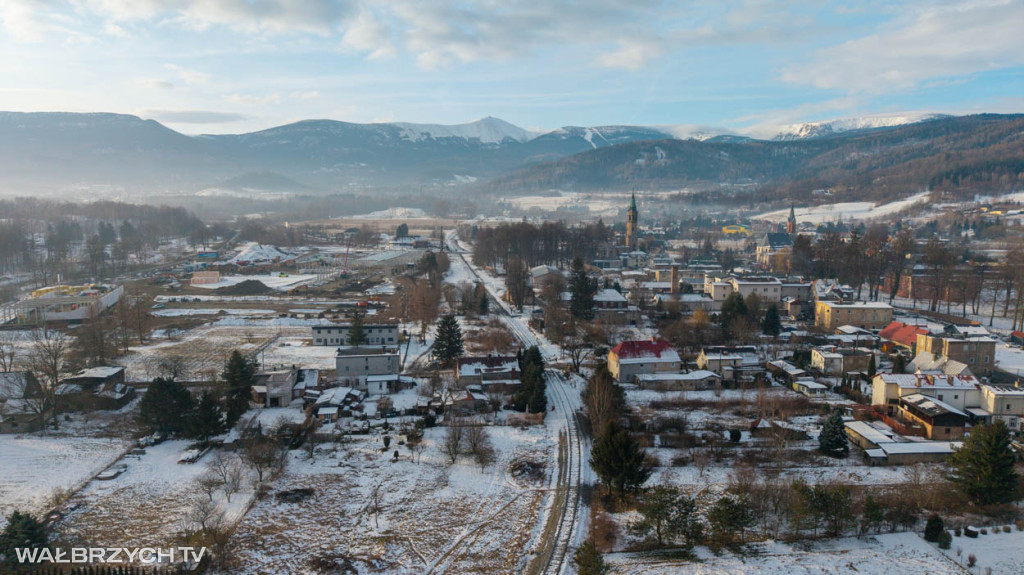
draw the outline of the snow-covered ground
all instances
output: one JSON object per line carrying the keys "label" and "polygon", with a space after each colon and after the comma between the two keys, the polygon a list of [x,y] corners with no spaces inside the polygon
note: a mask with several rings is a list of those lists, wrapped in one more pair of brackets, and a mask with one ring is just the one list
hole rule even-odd
{"label": "snow-covered ground", "polygon": [[260,244],[256,242],[250,242],[242,247],[240,251],[233,257],[229,259],[226,263],[231,264],[260,264],[269,263],[277,261],[285,261],[293,258],[297,255],[289,251],[280,249],[277,246]]}
{"label": "snow-covered ground", "polygon": [[[607,556],[616,575],[667,575],[681,573],[696,575],[920,575],[961,575],[968,572],[945,557],[933,546],[914,533],[884,534],[863,539],[849,538],[797,546],[774,542],[750,545],[747,553],[739,555],[726,551],[717,556],[702,548],[696,549],[696,560],[690,561],[668,558],[660,558],[653,554],[619,553]],[[997,571],[993,568],[992,575],[1008,575],[1020,571]]]}
{"label": "snow-covered ground", "polygon": [[423,210],[419,208],[397,207],[393,207],[385,210],[377,211],[361,215],[353,216],[354,219],[365,219],[369,220],[380,219],[420,219],[427,218],[428,214]]}
{"label": "snow-covered ground", "polygon": [[167,308],[153,311],[151,315],[159,317],[173,317],[203,315],[217,315],[221,314],[247,316],[264,315],[274,314],[274,310],[264,309],[246,309],[224,308]]}
{"label": "snow-covered ground", "polygon": [[[273,495],[256,502],[235,533],[240,566],[231,573],[309,573],[314,560],[320,559],[338,564],[347,559],[361,572],[410,573],[519,573],[534,542],[551,475],[548,468],[537,481],[527,481],[509,471],[513,461],[538,461],[549,467],[554,444],[545,428],[520,429],[500,426],[488,428],[498,454],[497,462],[483,469],[464,456],[454,465],[448,465],[440,448],[444,428],[426,429],[425,450],[415,461],[409,449],[398,444],[399,436],[393,433],[390,448],[385,450],[380,435],[354,436],[350,443],[320,445],[313,461],[301,450],[290,452],[286,470],[274,486],[275,493],[298,488],[311,488],[312,496],[298,503],[282,503]],[[400,458],[391,461],[397,449]]]}
{"label": "snow-covered ground", "polygon": [[[888,216],[905,210],[913,206],[927,201],[930,196],[930,192],[922,192],[898,201],[882,204],[878,204],[871,202],[849,202],[829,204],[794,209],[798,222],[821,223],[833,221],[840,219],[847,221],[852,220],[866,220]],[[786,208],[753,216],[753,220],[765,220],[773,222],[782,222],[788,218],[790,210]]]}
{"label": "snow-covered ground", "polygon": [[46,502],[56,491],[76,488],[117,459],[129,447],[124,441],[113,439],[102,439],[87,437],[50,437],[38,435],[22,435],[0,434],[0,527],[6,523],[6,517],[15,509],[39,514],[48,511]]}
{"label": "snow-covered ground", "polygon": [[253,280],[259,281],[268,287],[278,291],[287,291],[296,287],[306,284],[315,280],[318,276],[311,274],[260,274],[258,275],[222,275],[220,282],[205,284],[201,284],[193,286],[194,287],[205,289],[214,289],[236,285],[244,281]]}
{"label": "snow-covered ground", "polygon": [[293,336],[280,338],[267,348],[262,355],[263,361],[266,366],[273,366],[277,365],[286,366],[295,365],[301,368],[316,369],[327,369],[332,370],[336,368],[335,360],[336,346],[315,346],[311,344],[311,336],[308,334],[304,336]]}
{"label": "snow-covered ground", "polygon": [[[145,455],[125,457],[122,461],[128,467],[124,473],[112,480],[94,480],[69,502],[70,511],[58,525],[56,539],[65,546],[167,547],[176,540],[179,533],[190,526],[189,512],[207,496],[199,489],[198,479],[209,470],[218,453],[210,452],[194,464],[182,464],[177,462],[190,443],[186,441],[172,440],[147,448]],[[254,495],[251,472],[246,469],[246,476],[239,492],[231,496],[230,503],[223,491],[214,495],[214,502],[226,525],[233,524],[241,518]]]}

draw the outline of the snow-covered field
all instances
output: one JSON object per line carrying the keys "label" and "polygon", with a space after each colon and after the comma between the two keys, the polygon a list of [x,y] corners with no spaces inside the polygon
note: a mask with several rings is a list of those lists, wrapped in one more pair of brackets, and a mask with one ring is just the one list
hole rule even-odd
{"label": "snow-covered field", "polygon": [[[692,561],[660,558],[653,554],[621,553],[608,555],[615,575],[666,575],[684,573],[695,575],[861,575],[961,575],[968,572],[945,557],[933,546],[914,533],[884,534],[862,539],[850,538],[796,546],[773,542],[751,545],[747,554],[741,555],[725,552],[717,556],[704,549],[696,549],[696,559]],[[1020,571],[998,571],[993,568],[992,575],[1008,575]],[[955,539],[954,546],[961,540]]]}
{"label": "snow-covered field", "polygon": [[272,245],[265,245],[254,242],[250,242],[244,246],[237,254],[226,262],[230,264],[253,264],[268,263],[276,261],[284,261],[294,258],[295,254]]}
{"label": "snow-covered field", "polygon": [[[927,201],[930,196],[930,192],[923,192],[898,201],[882,204],[878,204],[870,202],[849,202],[829,204],[795,209],[795,214],[799,222],[820,223],[834,221],[838,219],[847,220],[866,220],[888,216],[907,209],[913,206]],[[751,217],[755,220],[765,220],[773,222],[783,222],[789,217],[789,208],[765,213]]]}
{"label": "snow-covered field", "polygon": [[[306,487],[314,491],[307,500],[297,503],[280,503],[273,494],[257,502],[235,532],[239,563],[231,573],[309,573],[315,559],[340,565],[347,561],[361,572],[412,573],[519,573],[537,534],[546,504],[553,444],[545,428],[523,430],[507,427],[490,427],[491,435],[499,456],[496,463],[483,469],[465,457],[448,467],[439,446],[445,430],[438,428],[428,429],[424,440],[428,448],[415,463],[408,448],[396,444],[399,437],[393,434],[391,447],[385,451],[380,436],[355,436],[352,443],[320,445],[313,461],[301,450],[291,452],[285,473],[274,485],[275,492]],[[515,460],[543,461],[548,468],[538,482],[527,481],[510,473],[509,466]],[[400,455],[397,463],[391,460],[396,449]]]}
{"label": "snow-covered field", "polygon": [[14,510],[30,511],[36,514],[48,511],[46,501],[56,491],[76,488],[117,459],[128,446],[124,441],[86,437],[50,437],[34,435],[18,435],[0,434],[0,526],[6,523],[6,517]]}
{"label": "snow-covered field", "polygon": [[266,366],[283,365],[296,365],[303,368],[316,369],[335,369],[335,360],[336,346],[311,346],[311,337],[308,333],[304,336],[293,336],[280,338],[266,349],[262,356]]}
{"label": "snow-covered field", "polygon": [[618,213],[623,208],[628,205],[629,197],[624,194],[595,195],[572,192],[562,192],[557,195],[545,196],[521,196],[505,198],[504,201],[521,209],[537,208],[547,211],[554,211],[562,207],[587,210],[595,214],[603,214],[613,215]]}
{"label": "snow-covered field", "polygon": [[[69,501],[70,511],[57,527],[57,539],[64,546],[168,547],[177,540],[178,534],[190,526],[186,518],[191,509],[207,496],[199,489],[197,481],[208,469],[215,456],[211,451],[194,464],[178,464],[178,459],[190,443],[186,441],[175,440],[148,447],[144,455],[126,457],[122,462],[127,464],[127,470],[117,478],[105,481],[95,480]],[[247,479],[229,503],[222,491],[213,497],[218,511],[223,513],[225,524],[237,523],[254,495],[251,481]]]}
{"label": "snow-covered field", "polygon": [[275,313],[274,310],[264,309],[246,309],[224,308],[169,308],[152,311],[152,315],[158,317],[175,317],[201,315],[221,315],[219,314],[246,316],[267,315]]}

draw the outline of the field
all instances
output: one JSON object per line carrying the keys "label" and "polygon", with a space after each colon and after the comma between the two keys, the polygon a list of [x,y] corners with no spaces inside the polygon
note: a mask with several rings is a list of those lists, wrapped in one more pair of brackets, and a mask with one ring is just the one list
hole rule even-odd
{"label": "field", "polygon": [[[694,575],[817,575],[822,574],[847,575],[959,575],[969,572],[941,554],[936,548],[914,533],[901,533],[859,539],[851,538],[798,546],[772,542],[751,545],[743,555],[726,552],[716,556],[703,549],[698,549],[693,560],[660,558],[652,554],[619,553],[608,556],[615,575],[669,575],[683,572]],[[992,570],[993,575],[1003,575],[1017,572]]]}
{"label": "field", "polygon": [[[465,457],[449,467],[438,446],[444,432],[441,428],[428,429],[424,441],[428,448],[414,460],[407,447],[394,445],[383,453],[380,436],[360,436],[348,443],[320,445],[312,461],[303,450],[291,452],[284,475],[274,484],[275,492],[311,488],[309,499],[294,503],[281,502],[273,494],[257,502],[236,530],[235,541],[239,549],[234,573],[307,573],[314,566],[352,566],[361,572],[476,573],[521,573],[547,501],[553,443],[543,427],[523,430],[507,427],[490,427],[492,439],[498,452],[497,463],[483,469]],[[531,479],[510,471],[513,462],[534,461],[544,469]],[[396,448],[400,455],[397,462],[391,461]]]}
{"label": "field", "polygon": [[0,435],[0,525],[5,524],[7,516],[16,509],[36,513],[50,511],[46,500],[57,492],[78,487],[118,458],[127,447],[126,441],[86,437],[60,437],[9,435]]}

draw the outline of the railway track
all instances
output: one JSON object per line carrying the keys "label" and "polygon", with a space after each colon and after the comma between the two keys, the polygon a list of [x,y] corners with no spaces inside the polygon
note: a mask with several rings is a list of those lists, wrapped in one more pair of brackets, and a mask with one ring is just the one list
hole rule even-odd
{"label": "railway track", "polygon": [[[581,527],[582,488],[584,481],[585,458],[589,452],[580,431],[578,404],[569,395],[577,391],[566,382],[561,372],[555,369],[547,369],[546,376],[549,403],[554,407],[556,416],[563,419],[565,425],[558,433],[565,433],[567,452],[564,458],[564,469],[559,469],[556,494],[564,492],[564,505],[552,511],[558,514],[554,545],[543,545],[536,561],[532,563],[528,571],[550,575],[561,575],[567,571]],[[552,348],[513,314],[505,302],[491,290],[475,268],[469,263],[455,241],[453,232],[449,237],[450,252],[458,257],[473,276],[484,285],[495,306],[492,307],[515,337],[526,346],[536,346],[543,352]],[[558,359],[549,351],[544,359],[549,362]]]}

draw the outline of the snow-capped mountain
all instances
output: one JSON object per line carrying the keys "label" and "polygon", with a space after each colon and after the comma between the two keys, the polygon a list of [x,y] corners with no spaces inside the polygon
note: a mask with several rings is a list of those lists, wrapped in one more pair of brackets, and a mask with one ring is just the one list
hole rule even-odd
{"label": "snow-capped mountain", "polygon": [[652,127],[664,132],[674,139],[704,141],[721,136],[737,136],[736,132],[722,128],[713,126],[693,124],[677,124],[673,125],[656,125]]}
{"label": "snow-capped mountain", "polygon": [[526,142],[539,135],[521,128],[498,118],[488,116],[479,120],[463,124],[451,125],[421,124],[398,122],[383,124],[401,129],[401,138],[414,142],[427,139],[458,138],[469,140],[478,140],[482,143],[498,144],[510,140],[518,142]]}
{"label": "snow-capped mountain", "polygon": [[948,115],[928,112],[907,112],[909,113],[890,114],[845,118],[824,121],[797,123],[781,126],[778,134],[772,139],[786,141],[827,136],[851,131],[893,127],[949,117]]}

